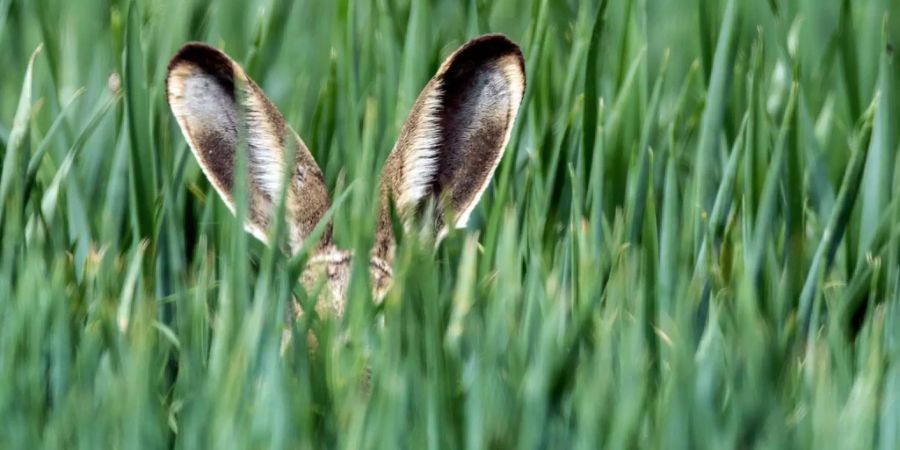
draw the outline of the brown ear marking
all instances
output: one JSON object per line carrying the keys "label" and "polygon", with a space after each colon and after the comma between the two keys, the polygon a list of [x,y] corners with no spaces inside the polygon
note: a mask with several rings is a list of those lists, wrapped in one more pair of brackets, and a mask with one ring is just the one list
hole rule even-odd
{"label": "brown ear marking", "polygon": [[499,34],[490,34],[473,39],[462,46],[446,59],[418,97],[407,120],[402,127],[397,143],[384,168],[382,179],[382,206],[375,255],[390,260],[393,242],[388,205],[392,200],[401,216],[417,215],[431,199],[436,205],[434,220],[435,232],[440,235],[453,214],[452,226],[462,227],[492,177],[507,144],[525,90],[525,67],[522,52],[514,42]]}
{"label": "brown ear marking", "polygon": [[[215,80],[207,89],[216,89],[223,98],[234,103],[234,68],[230,59],[216,49],[205,44],[195,42],[184,45],[171,60],[168,66],[166,81],[167,100],[197,158],[205,173],[209,167],[207,177],[230,207],[233,203],[232,195],[233,173],[233,152],[228,149],[234,145],[227,134],[219,133],[205,127],[195,126],[184,116],[188,114],[180,104],[187,101],[186,85],[188,78],[206,73]],[[221,111],[219,120],[230,122],[222,125],[228,128],[236,129],[235,118],[226,111]]]}
{"label": "brown ear marking", "polygon": [[[234,157],[241,130],[246,132],[248,172],[248,219],[245,228],[265,243],[277,199],[280,195],[288,148],[294,151],[295,156],[291,181],[288,185],[286,207],[289,246],[293,251],[299,247],[328,209],[330,203],[322,174],[303,142],[286,124],[282,115],[253,80],[249,78],[240,66],[224,53],[206,44],[189,42],[179,50],[169,63],[166,82],[167,100],[180,127],[203,171],[229,208],[233,210]],[[331,239],[330,224],[323,237],[321,245],[328,245]],[[235,88],[244,90],[238,99]]]}

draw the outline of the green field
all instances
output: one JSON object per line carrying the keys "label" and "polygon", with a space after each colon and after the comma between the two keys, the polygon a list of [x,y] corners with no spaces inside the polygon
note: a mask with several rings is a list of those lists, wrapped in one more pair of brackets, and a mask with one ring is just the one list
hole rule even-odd
{"label": "green field", "polygon": [[[775,448],[900,449],[900,61],[900,0],[465,0],[232,0],[0,0],[0,437],[0,449],[275,448]],[[307,254],[287,255],[247,235],[203,175],[165,101],[167,61],[186,41],[201,40],[226,51],[246,68],[309,146],[333,195],[334,238],[340,246],[366,254],[374,239],[379,173],[414,100],[445,57],[468,39],[487,32],[504,32],[523,48],[529,84],[504,158],[466,229],[452,231],[436,250],[412,232],[399,237],[393,286],[382,304],[372,304],[366,263],[356,265],[344,318],[307,315],[289,325],[285,312],[292,298],[313,301],[296,280]],[[288,325],[295,338],[281,353],[282,330]],[[313,351],[305,343],[310,332],[319,344]]]}

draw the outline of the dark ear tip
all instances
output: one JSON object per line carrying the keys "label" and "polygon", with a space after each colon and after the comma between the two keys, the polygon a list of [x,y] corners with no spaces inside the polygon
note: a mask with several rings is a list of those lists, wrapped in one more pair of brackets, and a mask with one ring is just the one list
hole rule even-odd
{"label": "dark ear tip", "polygon": [[221,51],[207,44],[200,42],[188,42],[181,47],[171,59],[168,66],[168,72],[179,65],[186,63],[192,64],[202,68],[212,65],[218,65],[224,62],[230,64],[229,58]]}
{"label": "dark ear tip", "polygon": [[472,39],[462,47],[464,48],[471,47],[481,47],[497,56],[501,56],[505,54],[514,54],[520,56],[522,55],[520,47],[505,35],[501,33],[490,33]]}
{"label": "dark ear tip", "polygon": [[[517,62],[520,70],[524,77],[525,69],[524,58],[520,47],[513,41],[503,34],[497,33],[483,35],[472,39],[466,43],[456,51],[452,59],[451,66],[457,66],[461,63],[482,64],[492,60],[497,60],[511,55]],[[451,67],[447,67],[449,72]]]}
{"label": "dark ear tip", "polygon": [[175,69],[185,65],[192,66],[197,70],[204,72],[215,77],[220,84],[225,88],[227,92],[232,92],[234,88],[234,82],[235,70],[233,62],[225,53],[207,44],[200,42],[189,42],[181,47],[169,62],[166,81],[167,91],[172,80],[173,73]]}

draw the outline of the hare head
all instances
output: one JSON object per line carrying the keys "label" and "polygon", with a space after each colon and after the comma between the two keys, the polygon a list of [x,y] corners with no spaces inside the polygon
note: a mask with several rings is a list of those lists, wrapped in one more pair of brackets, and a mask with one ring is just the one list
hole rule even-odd
{"label": "hare head", "polygon": [[[449,56],[419,95],[384,166],[380,187],[376,241],[369,260],[375,298],[380,298],[390,285],[394,242],[390,205],[405,222],[426,210],[433,211],[434,233],[441,236],[448,225],[463,227],[493,175],[506,146],[524,92],[525,78],[523,57],[518,46],[504,36],[495,34],[474,38]],[[323,175],[301,138],[286,124],[283,116],[246,72],[226,54],[203,43],[186,43],[168,64],[167,101],[200,167],[227,206],[234,211],[235,153],[240,141],[246,148],[246,189],[247,201],[246,230],[265,243],[283,191],[287,244],[291,253],[298,251],[329,208],[330,202]],[[318,312],[339,315],[343,313],[352,254],[333,245],[331,223],[327,225],[300,279],[305,286],[326,284],[316,308]],[[283,184],[282,175],[290,173],[291,179]]]}

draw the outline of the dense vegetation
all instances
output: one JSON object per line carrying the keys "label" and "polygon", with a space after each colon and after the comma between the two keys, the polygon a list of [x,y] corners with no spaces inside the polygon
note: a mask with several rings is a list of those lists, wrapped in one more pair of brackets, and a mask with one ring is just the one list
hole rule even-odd
{"label": "dense vegetation", "polygon": [[[895,0],[838,1],[634,0],[620,1],[246,0],[0,0],[0,380],[0,447],[5,448],[525,448],[900,448],[900,133],[900,71],[894,50],[900,43],[900,4]],[[264,246],[245,233],[202,175],[164,101],[166,62],[185,40],[202,40],[224,49],[247,68],[311,148],[334,195],[335,238],[343,246],[364,253],[374,239],[374,192],[381,166],[415,97],[445,56],[468,38],[487,32],[504,32],[523,47],[529,84],[507,152],[468,229],[452,231],[437,251],[408,234],[400,240],[393,288],[382,305],[372,305],[365,263],[353,278],[349,311],[342,320],[307,315],[292,325],[293,345],[280,352],[287,302],[304,297],[296,277],[305,255],[288,256]],[[299,344],[310,331],[319,343],[316,353]]]}

